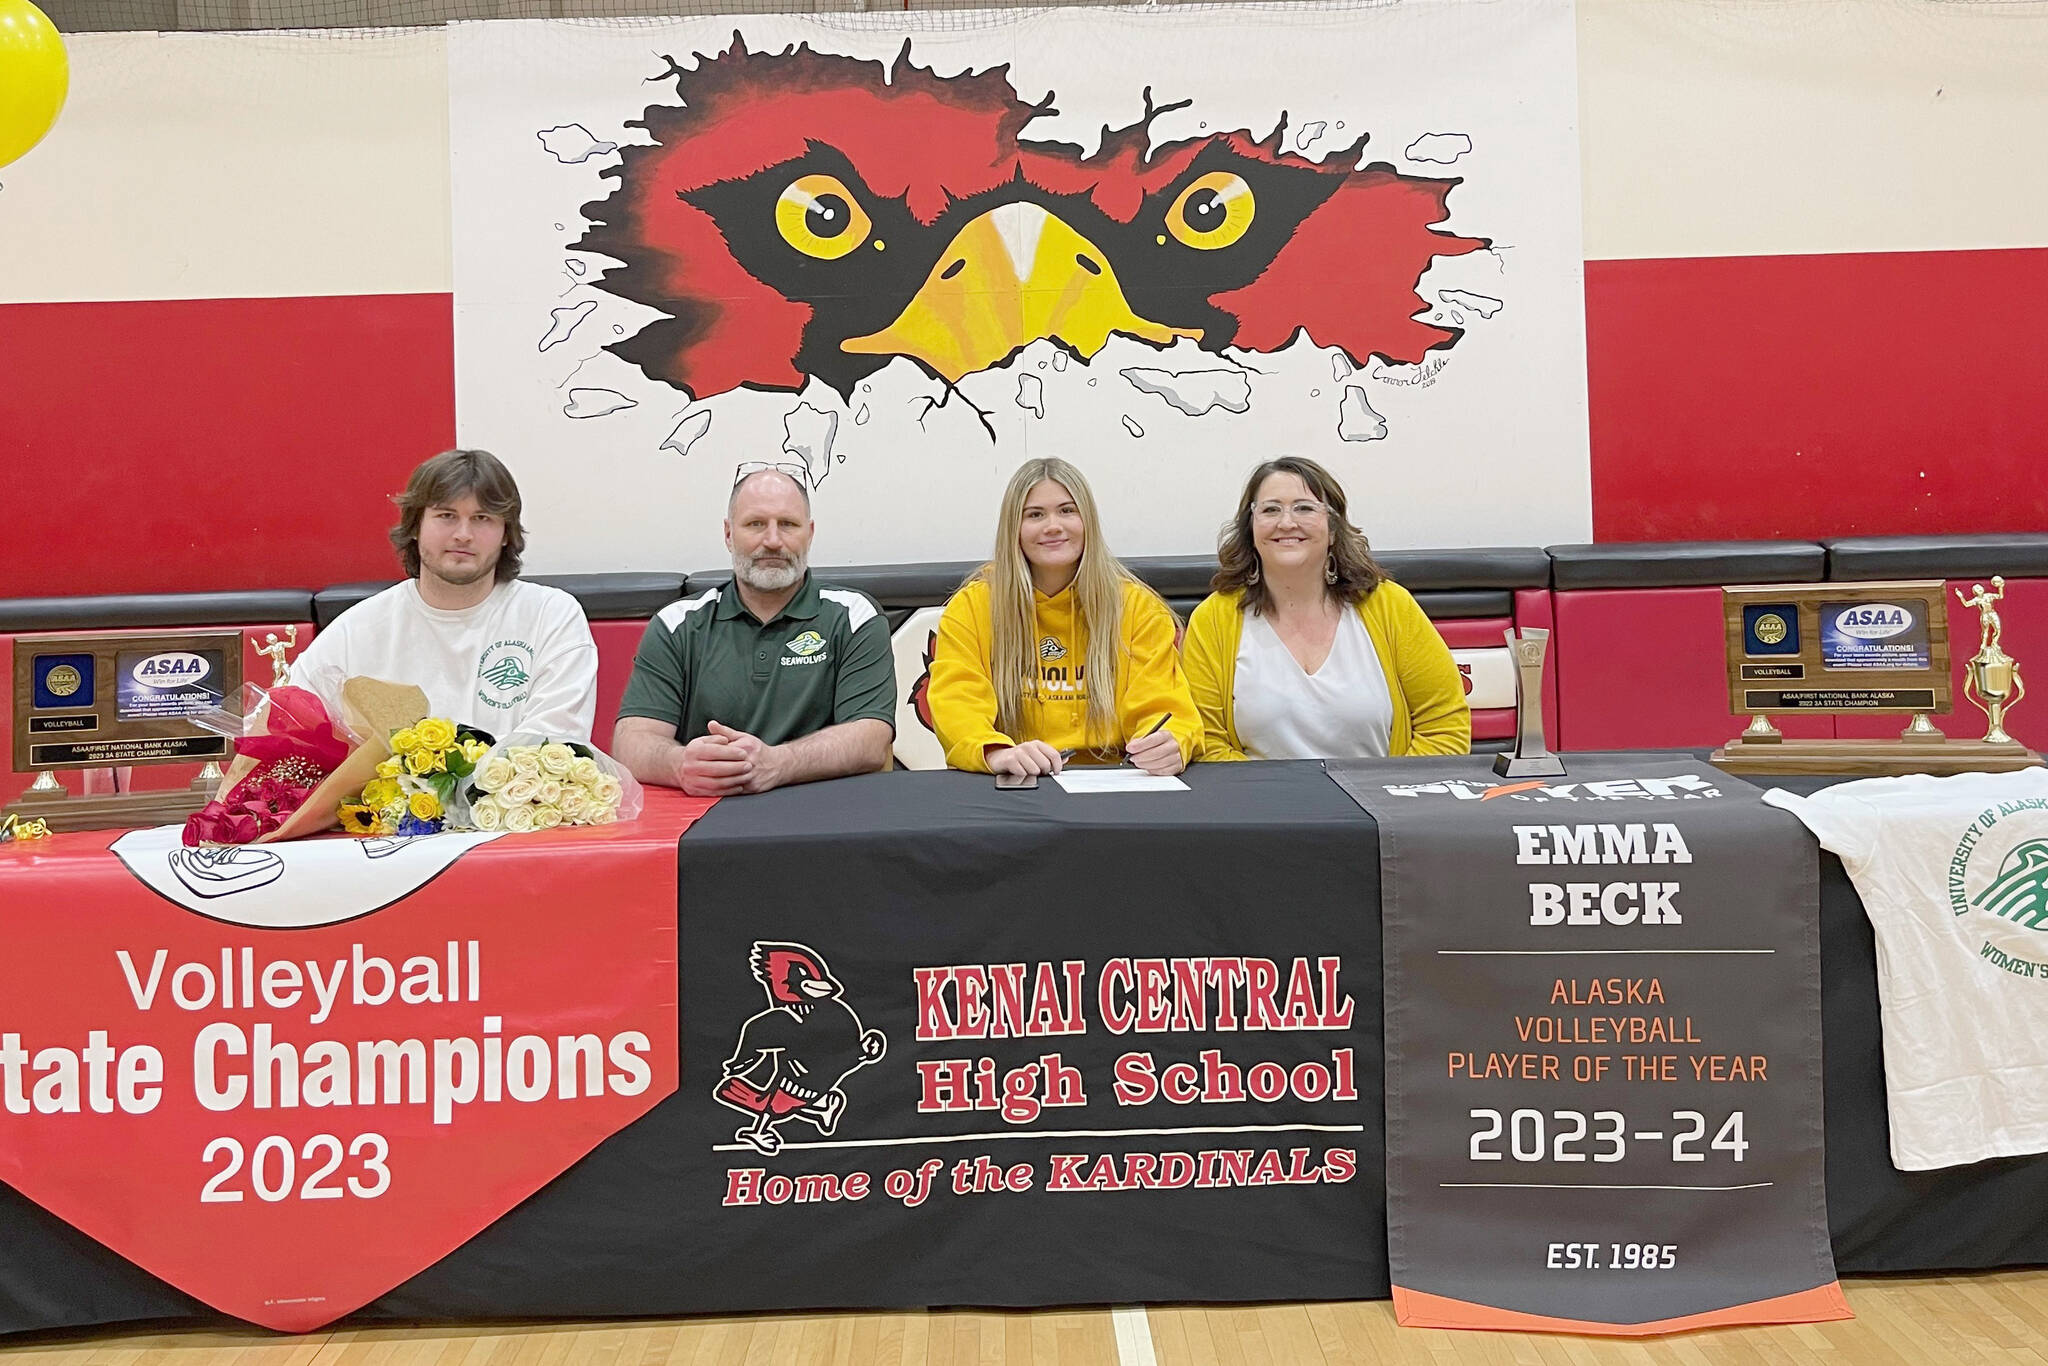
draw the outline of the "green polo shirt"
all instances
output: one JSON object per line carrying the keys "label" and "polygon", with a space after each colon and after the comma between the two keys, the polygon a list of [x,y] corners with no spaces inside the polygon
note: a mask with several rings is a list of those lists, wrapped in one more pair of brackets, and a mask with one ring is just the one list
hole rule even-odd
{"label": "green polo shirt", "polygon": [[819,585],[809,573],[797,593],[774,619],[763,625],[743,606],[735,583],[668,605],[647,625],[620,707],[619,717],[645,717],[675,725],[677,740],[684,743],[707,733],[710,720],[748,732],[768,744],[780,744],[836,724],[872,717],[894,726],[896,703],[892,652],[887,619],[865,593]]}

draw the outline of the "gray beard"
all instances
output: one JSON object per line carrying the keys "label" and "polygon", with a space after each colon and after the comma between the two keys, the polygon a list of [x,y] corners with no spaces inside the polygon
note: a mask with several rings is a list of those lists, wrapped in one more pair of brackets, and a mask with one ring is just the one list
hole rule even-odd
{"label": "gray beard", "polygon": [[789,588],[800,582],[806,571],[806,560],[799,556],[786,568],[764,567],[755,565],[750,557],[735,553],[732,563],[735,575],[743,584],[758,591],[775,592]]}

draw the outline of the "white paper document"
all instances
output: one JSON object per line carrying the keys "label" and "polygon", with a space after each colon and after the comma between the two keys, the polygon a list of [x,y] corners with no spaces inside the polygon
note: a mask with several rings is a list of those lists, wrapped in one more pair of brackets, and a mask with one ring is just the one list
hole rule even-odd
{"label": "white paper document", "polygon": [[1068,793],[1085,794],[1123,792],[1145,792],[1153,793],[1189,790],[1179,777],[1150,775],[1134,769],[1099,768],[1073,770],[1054,775],[1054,780]]}

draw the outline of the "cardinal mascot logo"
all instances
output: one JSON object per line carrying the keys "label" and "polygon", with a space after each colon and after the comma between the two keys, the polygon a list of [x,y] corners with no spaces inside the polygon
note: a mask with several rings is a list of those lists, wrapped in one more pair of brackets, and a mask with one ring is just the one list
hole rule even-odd
{"label": "cardinal mascot logo", "polygon": [[755,942],[749,959],[752,972],[767,994],[769,1006],[743,1023],[733,1055],[724,1062],[715,1100],[754,1118],[752,1123],[735,1134],[737,1140],[770,1155],[783,1145],[775,1126],[799,1118],[829,1137],[835,1130],[848,1099],[839,1086],[849,1074],[884,1057],[887,1042],[879,1030],[866,1029],[843,998],[843,988],[814,949],[794,943]]}

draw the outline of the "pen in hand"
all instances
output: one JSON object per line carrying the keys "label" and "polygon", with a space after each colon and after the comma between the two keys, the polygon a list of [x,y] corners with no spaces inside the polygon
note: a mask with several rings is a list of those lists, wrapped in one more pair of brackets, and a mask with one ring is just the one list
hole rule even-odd
{"label": "pen in hand", "polygon": [[[1168,712],[1162,716],[1158,722],[1138,738],[1144,739],[1156,734],[1166,726],[1172,719],[1172,713]],[[1122,763],[1135,766],[1135,761],[1131,758],[1127,744]]]}

